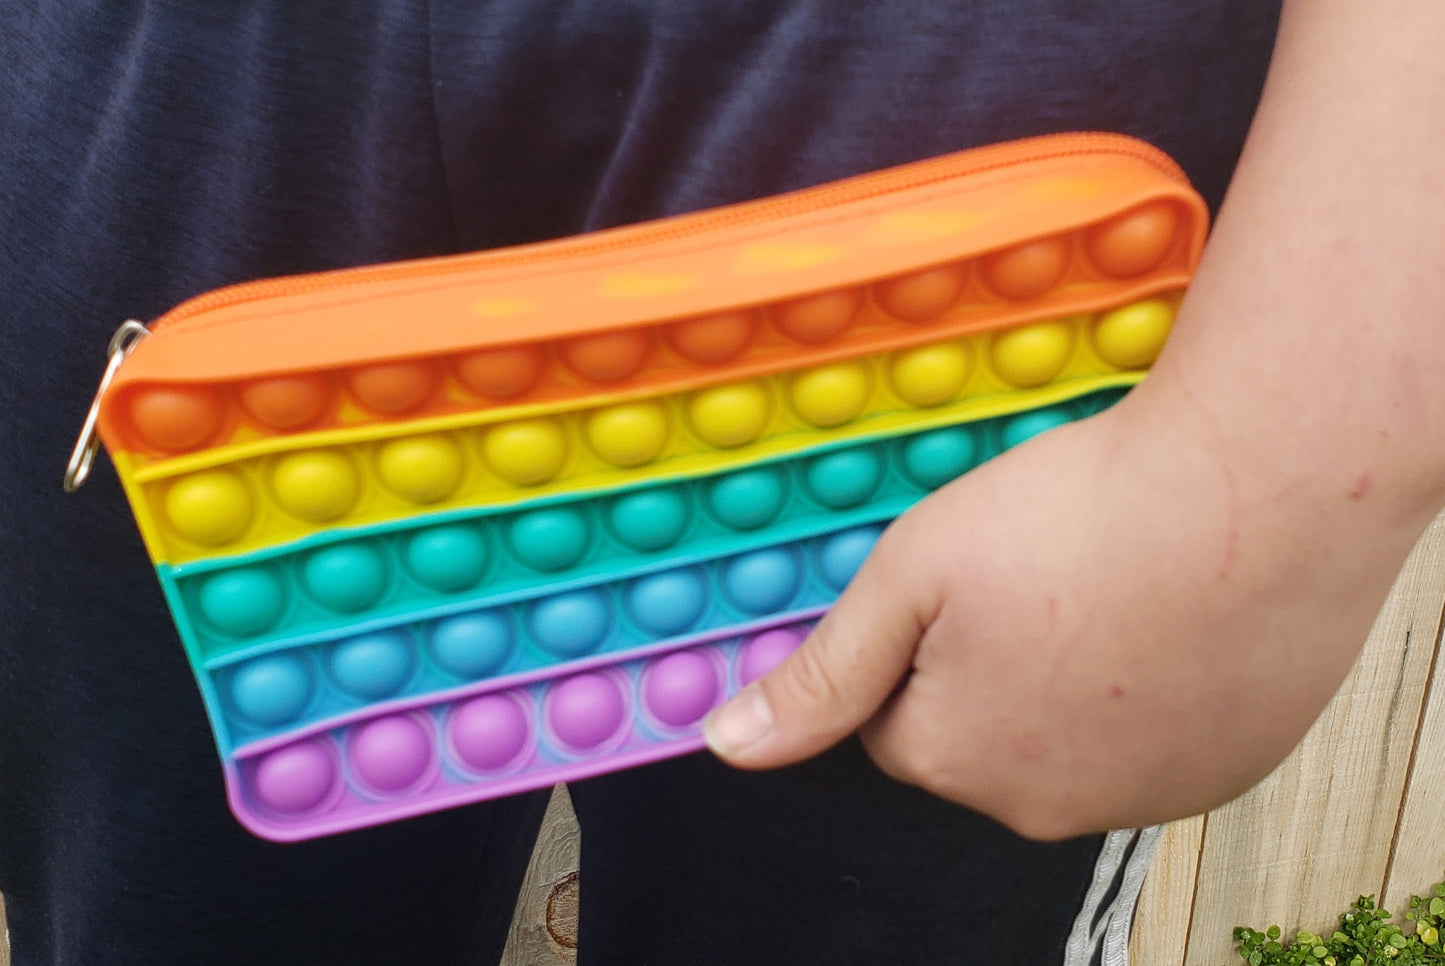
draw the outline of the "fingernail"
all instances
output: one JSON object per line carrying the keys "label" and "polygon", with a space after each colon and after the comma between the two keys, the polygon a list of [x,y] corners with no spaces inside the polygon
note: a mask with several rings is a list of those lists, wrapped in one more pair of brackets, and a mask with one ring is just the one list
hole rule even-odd
{"label": "fingernail", "polygon": [[710,749],[716,754],[726,757],[737,753],[758,742],[772,729],[774,721],[772,711],[761,689],[754,684],[746,687],[733,698],[708,716],[703,725],[704,736]]}

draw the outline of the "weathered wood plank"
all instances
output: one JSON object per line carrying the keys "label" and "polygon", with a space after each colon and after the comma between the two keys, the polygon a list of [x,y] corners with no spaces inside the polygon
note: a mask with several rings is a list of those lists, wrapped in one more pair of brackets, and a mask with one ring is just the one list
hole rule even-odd
{"label": "weathered wood plank", "polygon": [[576,963],[576,905],[578,881],[576,875],[580,854],[580,837],[575,815],[565,788],[559,785],[553,793],[518,901],[507,945],[499,966],[562,966]]}
{"label": "weathered wood plank", "polygon": [[3,896],[0,896],[0,966],[10,966],[10,957],[8,937],[8,931],[5,914]]}
{"label": "weathered wood plank", "polygon": [[1394,848],[1382,896],[1385,907],[1401,916],[1408,907],[1408,898],[1445,879],[1445,646],[1440,639],[1440,629],[1437,623],[1434,663],[1426,706],[1416,738],[1414,756],[1398,823]]}
{"label": "weathered wood plank", "polygon": [[1144,966],[1183,966],[1206,820],[1204,815],[1169,823],[1164,832],[1142,889],[1130,944],[1130,962]]}
{"label": "weathered wood plank", "polygon": [[1341,689],[1296,752],[1256,789],[1210,815],[1205,834],[1186,958],[1188,966],[1222,966],[1237,961],[1230,936],[1234,925],[1278,922],[1285,928],[1324,929],[1362,892],[1378,892],[1383,886],[1440,616],[1440,603],[1445,594],[1445,521],[1437,520],[1413,552],[1372,630],[1364,651]]}

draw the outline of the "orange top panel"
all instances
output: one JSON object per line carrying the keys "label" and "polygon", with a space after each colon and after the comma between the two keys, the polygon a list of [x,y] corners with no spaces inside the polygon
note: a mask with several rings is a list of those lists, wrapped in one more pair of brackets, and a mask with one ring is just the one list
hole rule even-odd
{"label": "orange top panel", "polygon": [[[779,197],[577,238],[491,252],[269,281],[225,289],[189,302],[160,319],[121,367],[102,412],[101,432],[108,446],[160,458],[242,438],[494,407],[652,391],[786,369],[903,344],[1098,308],[1185,284],[1202,248],[1208,213],[1168,159],[1141,142],[1104,134],[1034,139],[957,154]],[[818,306],[849,309],[837,327]],[[738,310],[743,314],[720,322],[712,316]]]}

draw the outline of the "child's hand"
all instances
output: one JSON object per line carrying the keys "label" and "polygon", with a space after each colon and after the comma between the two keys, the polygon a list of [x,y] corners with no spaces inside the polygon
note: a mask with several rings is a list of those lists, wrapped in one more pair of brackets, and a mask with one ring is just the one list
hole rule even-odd
{"label": "child's hand", "polygon": [[[1366,632],[1409,541],[1388,550],[1332,544],[1341,532],[1253,473],[1214,450],[1207,420],[1186,412],[1151,421],[1160,394],[1143,389],[1116,409],[1084,423],[1053,430],[956,481],[916,507],[887,531],[835,609],[796,653],[708,723],[712,746],[730,763],[746,768],[770,767],[808,758],[858,728],[876,763],[896,777],[995,816],[1025,835],[1048,838],[1161,820],[1205,810],[1247,789],[1286,756],[1337,687]],[[1349,515],[1349,494],[1339,493],[1339,516]]]}
{"label": "child's hand", "polygon": [[1041,436],[938,492],[889,529],[836,608],[789,661],[720,711],[707,727],[713,748],[741,768],[778,766],[818,752],[857,727],[884,770],[999,818],[1028,836],[1052,837],[1197,813],[1248,788],[1287,754],[1339,684],[1409,547],[1445,501],[1445,231],[1438,159],[1445,153],[1445,63],[1434,50],[1445,31],[1445,5],[1435,0],[1393,0],[1372,6],[1342,0],[1288,2],[1263,101],[1207,252],[1155,374],[1106,415]]}

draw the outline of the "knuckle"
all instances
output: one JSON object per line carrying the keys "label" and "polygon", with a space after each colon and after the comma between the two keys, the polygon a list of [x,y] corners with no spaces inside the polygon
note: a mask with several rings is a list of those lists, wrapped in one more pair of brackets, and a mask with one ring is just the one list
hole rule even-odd
{"label": "knuckle", "polygon": [[[828,652],[825,641],[817,640],[795,651],[786,664],[786,673],[765,681],[764,686],[773,686],[782,692],[782,703],[808,708],[810,712],[827,711],[844,707],[848,704],[846,690],[839,682],[836,673],[825,657]],[[818,634],[827,633],[820,628]]]}
{"label": "knuckle", "polygon": [[916,786],[945,797],[952,797],[953,789],[944,779],[943,765],[935,749],[928,742],[918,740],[899,727],[870,727],[864,729],[861,735],[865,749],[878,768],[891,778],[905,784]]}

